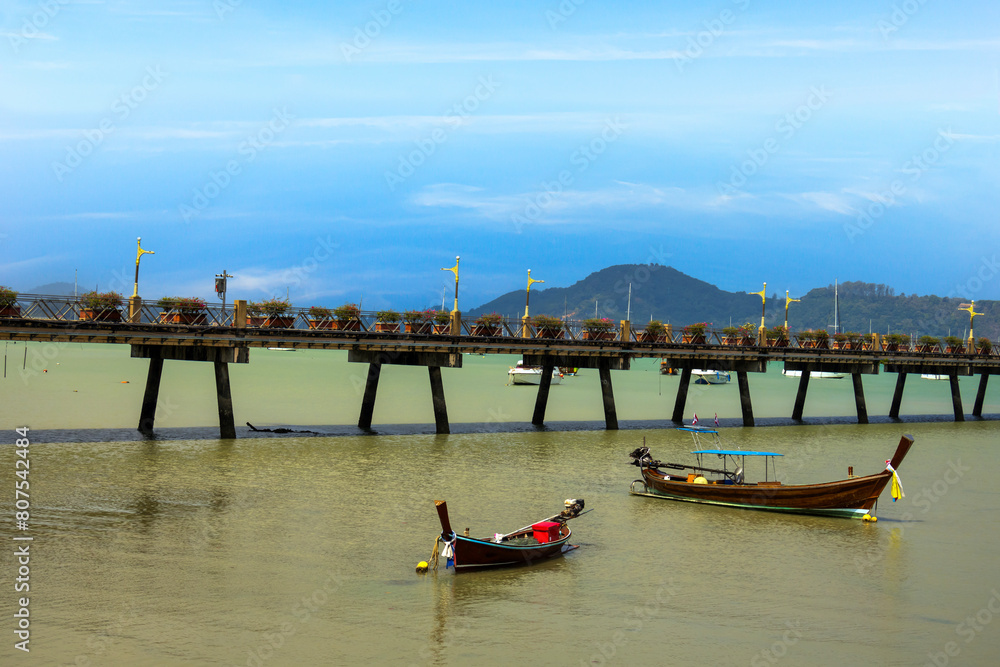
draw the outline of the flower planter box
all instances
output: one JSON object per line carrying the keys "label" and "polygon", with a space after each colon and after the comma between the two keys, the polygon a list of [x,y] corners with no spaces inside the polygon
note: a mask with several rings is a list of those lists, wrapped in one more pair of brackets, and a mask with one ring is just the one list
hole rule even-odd
{"label": "flower planter box", "polygon": [[435,323],[433,326],[433,333],[441,335],[450,335],[451,331],[451,323],[443,324]]}
{"label": "flower planter box", "polygon": [[[433,324],[430,322],[409,322],[405,324],[405,332],[412,334],[430,334],[433,330]],[[442,325],[447,327],[448,325]]]}
{"label": "flower planter box", "polygon": [[316,330],[330,330],[334,329],[335,322],[333,320],[325,319],[309,319],[309,328]]}
{"label": "flower planter box", "polygon": [[118,309],[102,310],[81,309],[79,313],[79,319],[82,321],[92,320],[90,321],[98,321],[121,322],[121,313]]}
{"label": "flower planter box", "polygon": [[704,334],[686,334],[686,333],[682,335],[682,342],[692,344],[705,344],[706,339]]}
{"label": "flower planter box", "polygon": [[376,332],[391,333],[399,333],[399,323],[383,322],[376,322]]}
{"label": "flower planter box", "polygon": [[540,328],[535,331],[534,338],[541,339],[563,339],[565,335],[563,330],[559,329],[545,328]]}
{"label": "flower planter box", "polygon": [[584,330],[582,337],[583,340],[614,340],[615,333],[611,331],[601,330]]}
{"label": "flower planter box", "polygon": [[654,334],[644,331],[637,333],[637,341],[647,343],[661,343],[666,342],[666,334]]}
{"label": "flower planter box", "polygon": [[924,353],[934,353],[939,352],[938,345],[921,344],[917,346],[917,351]]}
{"label": "flower planter box", "polygon": [[769,347],[787,347],[789,343],[789,340],[785,338],[786,339],[768,339],[767,343]]}
{"label": "flower planter box", "polygon": [[4,306],[0,307],[0,317],[20,317],[20,306],[12,305],[14,306]]}
{"label": "flower planter box", "polygon": [[728,346],[736,346],[739,342],[739,338],[735,336],[726,336],[722,338],[722,344]]}
{"label": "flower planter box", "polygon": [[349,320],[332,320],[330,328],[334,330],[349,331],[361,331],[361,323],[359,319],[351,319]]}
{"label": "flower planter box", "polygon": [[206,325],[207,317],[205,313],[161,312],[159,315],[161,323],[191,325]]}
{"label": "flower planter box", "polygon": [[497,325],[475,325],[472,330],[472,336],[496,337],[501,335],[501,327]]}
{"label": "flower planter box", "polygon": [[990,347],[979,348],[976,353],[982,356],[989,356],[992,352],[992,346]]}
{"label": "flower planter box", "polygon": [[946,347],[946,353],[951,354],[964,354],[964,346],[958,345],[960,346],[950,346]]}
{"label": "flower planter box", "polygon": [[755,346],[757,343],[756,339],[752,337],[744,337],[740,339],[738,344],[741,346]]}
{"label": "flower planter box", "polygon": [[247,326],[266,328],[292,328],[295,318],[291,316],[247,316]]}

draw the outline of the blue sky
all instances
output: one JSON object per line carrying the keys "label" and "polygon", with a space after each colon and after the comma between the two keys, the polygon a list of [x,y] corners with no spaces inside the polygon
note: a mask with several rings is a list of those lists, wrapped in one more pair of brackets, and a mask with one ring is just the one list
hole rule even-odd
{"label": "blue sky", "polygon": [[81,285],[131,293],[136,236],[157,254],[142,258],[140,294],[212,297],[212,276],[225,268],[231,273],[230,299],[289,295],[297,306],[363,301],[364,308],[420,308],[451,292],[451,274],[440,271],[461,254],[461,307],[468,309],[525,284],[527,268],[549,286],[566,286],[609,264],[659,262],[732,291],[803,292],[838,279],[888,283],[899,292],[1000,299],[997,187],[1000,126],[1000,4],[988,2],[867,2],[815,3],[724,1],[695,5],[579,0],[461,4],[402,0],[344,3],[206,0],[171,2],[5,2],[0,13],[0,283],[22,290],[79,275]]}

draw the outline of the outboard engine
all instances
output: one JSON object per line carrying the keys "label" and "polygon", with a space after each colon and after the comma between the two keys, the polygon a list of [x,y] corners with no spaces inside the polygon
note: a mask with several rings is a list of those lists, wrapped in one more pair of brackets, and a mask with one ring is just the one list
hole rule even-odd
{"label": "outboard engine", "polygon": [[560,514],[561,517],[568,519],[576,517],[584,509],[585,503],[584,499],[567,499],[564,501],[565,509]]}
{"label": "outboard engine", "polygon": [[652,459],[649,453],[649,447],[643,446],[630,453],[631,464],[640,467],[646,466],[649,467],[656,467],[660,462]]}

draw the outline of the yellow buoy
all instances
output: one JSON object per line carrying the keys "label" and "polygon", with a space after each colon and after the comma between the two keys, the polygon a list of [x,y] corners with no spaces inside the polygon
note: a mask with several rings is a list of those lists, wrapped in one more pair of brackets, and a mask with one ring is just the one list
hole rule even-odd
{"label": "yellow buoy", "polygon": [[877,522],[877,520],[878,520],[876,516],[871,516],[871,522]]}
{"label": "yellow buoy", "polygon": [[861,517],[862,521],[863,521],[867,522],[872,520],[872,519],[871,515],[867,514],[866,514]]}
{"label": "yellow buoy", "polygon": [[425,573],[428,568],[428,564],[426,561],[422,561],[417,564],[416,569],[416,573]]}
{"label": "yellow buoy", "polygon": [[699,476],[694,479],[693,483],[696,484],[706,484],[708,483],[705,477],[701,476]]}

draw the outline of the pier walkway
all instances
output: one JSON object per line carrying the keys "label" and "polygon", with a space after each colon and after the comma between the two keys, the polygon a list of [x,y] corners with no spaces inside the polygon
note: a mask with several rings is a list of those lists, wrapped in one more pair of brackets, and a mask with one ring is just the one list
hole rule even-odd
{"label": "pier walkway", "polygon": [[214,363],[221,438],[235,438],[235,429],[228,363],[249,363],[249,348],[285,348],[348,351],[348,361],[369,364],[358,427],[370,429],[382,365],[427,366],[437,433],[450,432],[440,368],[461,368],[463,354],[519,354],[525,365],[543,367],[531,423],[543,425],[553,369],[560,366],[599,370],[606,428],[618,429],[611,371],[629,370],[633,358],[661,358],[663,366],[681,375],[670,421],[682,421],[692,369],[709,369],[736,373],[744,426],[754,426],[748,373],[765,373],[770,362],[781,362],[786,370],[802,371],[791,418],[801,421],[811,373],[831,372],[851,374],[859,424],[869,422],[861,376],[886,372],[898,374],[889,416],[897,419],[907,376],[914,373],[948,376],[955,420],[965,420],[957,377],[981,375],[972,415],[981,417],[989,376],[1000,373],[1000,355],[995,346],[972,350],[887,343],[876,334],[851,342],[817,342],[802,334],[769,340],[766,333],[753,338],[734,339],[713,331],[683,333],[666,326],[664,331],[636,331],[627,320],[588,327],[582,322],[560,322],[558,328],[539,328],[526,319],[493,318],[465,323],[457,311],[450,312],[447,323],[424,320],[405,322],[378,322],[375,313],[359,313],[349,320],[311,319],[304,308],[273,316],[247,314],[247,302],[238,300],[229,308],[210,306],[197,313],[164,312],[152,302],[130,301],[127,313],[87,313],[73,298],[21,295],[15,312],[0,310],[0,340],[130,345],[132,357],[150,360],[137,430],[152,433],[163,361],[196,361]]}

